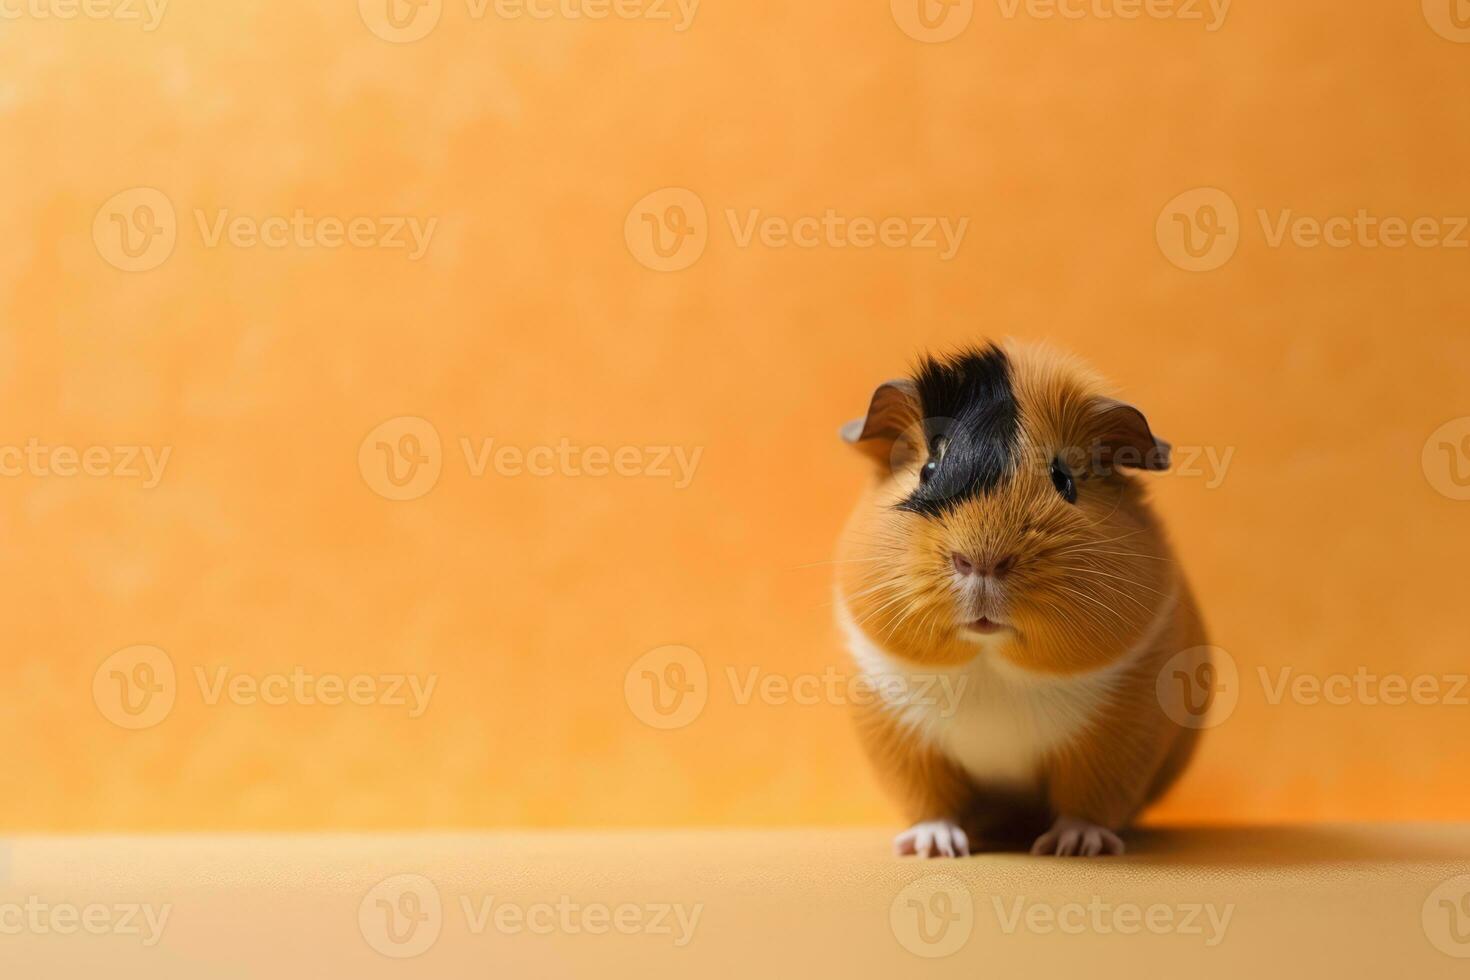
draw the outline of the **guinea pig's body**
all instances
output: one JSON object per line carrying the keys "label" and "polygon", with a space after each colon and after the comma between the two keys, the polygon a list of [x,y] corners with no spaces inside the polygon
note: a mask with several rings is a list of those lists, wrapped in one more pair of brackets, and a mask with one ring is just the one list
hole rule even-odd
{"label": "guinea pig's body", "polygon": [[866,418],[844,428],[844,437],[869,452],[881,469],[844,531],[838,565],[837,612],[855,663],[874,694],[860,710],[860,730],[879,773],[898,794],[915,825],[895,841],[899,853],[951,856],[1028,842],[1035,853],[1082,854],[1122,853],[1121,830],[1182,771],[1193,749],[1198,728],[1179,723],[1174,684],[1160,673],[1175,654],[1205,649],[1205,635],[1192,595],[1132,469],[1164,469],[1169,452],[1136,409],[1106,397],[1097,379],[1073,362],[1038,348],[1009,344],[922,362],[914,377],[879,387]]}

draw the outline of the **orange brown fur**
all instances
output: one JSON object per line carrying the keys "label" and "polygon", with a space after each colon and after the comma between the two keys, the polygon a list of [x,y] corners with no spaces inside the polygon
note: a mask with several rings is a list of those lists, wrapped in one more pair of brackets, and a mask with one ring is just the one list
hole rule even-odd
{"label": "orange brown fur", "polygon": [[[1019,467],[995,492],[967,499],[935,518],[893,509],[917,486],[924,452],[879,449],[880,477],[865,493],[846,527],[838,557],[838,591],[852,624],[895,661],[920,669],[953,670],[984,656],[1003,659],[998,668],[1059,685],[1112,668],[1105,695],[1061,744],[1048,747],[1022,784],[987,785],[903,713],[879,698],[859,712],[860,731],[877,770],[914,821],[949,819],[987,840],[1008,836],[1016,819],[1064,815],[1119,830],[1179,775],[1193,750],[1197,732],[1168,718],[1155,692],[1159,672],[1172,655],[1207,642],[1195,603],[1137,475],[1098,465],[1091,448],[1112,438],[1100,380],[1071,360],[1036,347],[1005,345],[1020,422]],[[951,553],[1012,554],[1017,560],[1005,583],[1006,642],[982,648],[962,628],[969,614],[955,586]],[[1079,468],[1077,503],[1059,497],[1049,474],[1050,460],[1061,451],[1092,461]]]}

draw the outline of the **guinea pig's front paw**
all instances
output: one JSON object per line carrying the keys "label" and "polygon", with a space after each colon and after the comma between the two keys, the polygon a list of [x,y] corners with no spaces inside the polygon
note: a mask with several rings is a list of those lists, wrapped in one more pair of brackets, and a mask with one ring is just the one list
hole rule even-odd
{"label": "guinea pig's front paw", "polygon": [[1031,855],[1080,856],[1119,855],[1124,854],[1124,844],[1116,834],[1106,828],[1079,819],[1063,816],[1057,819],[1049,830],[1038,838],[1031,849]]}
{"label": "guinea pig's front paw", "polygon": [[936,820],[918,823],[894,838],[894,851],[898,856],[940,857],[964,857],[969,855],[969,841],[964,829],[949,820]]}

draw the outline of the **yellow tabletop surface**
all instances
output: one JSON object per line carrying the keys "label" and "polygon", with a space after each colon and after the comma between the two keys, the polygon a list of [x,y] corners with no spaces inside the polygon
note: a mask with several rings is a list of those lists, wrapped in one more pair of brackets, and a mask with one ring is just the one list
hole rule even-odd
{"label": "yellow tabletop surface", "polygon": [[1175,829],[1135,832],[1125,858],[1081,860],[990,854],[954,861],[896,859],[885,830],[515,832],[391,835],[22,837],[5,844],[0,892],[0,951],[7,976],[147,978],[452,977],[1141,976],[1239,977],[1252,975],[1464,977],[1470,946],[1470,825],[1403,824]]}

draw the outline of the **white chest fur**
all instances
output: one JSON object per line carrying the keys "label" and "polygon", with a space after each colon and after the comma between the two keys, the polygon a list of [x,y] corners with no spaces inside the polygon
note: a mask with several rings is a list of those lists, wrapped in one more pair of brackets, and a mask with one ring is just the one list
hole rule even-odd
{"label": "white chest fur", "polygon": [[1140,644],[1103,670],[1063,677],[1030,673],[1001,657],[993,646],[978,645],[976,657],[960,667],[940,668],[910,664],[888,653],[854,622],[840,595],[837,602],[838,618],[858,669],[879,689],[884,705],[919,737],[934,746],[966,770],[977,782],[1019,788],[1033,786],[1044,758],[1086,730],[1109,699],[1127,668],[1146,650],[1172,609],[1172,601],[1164,603]]}

